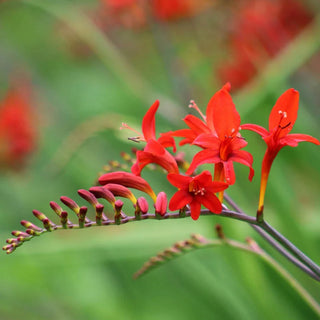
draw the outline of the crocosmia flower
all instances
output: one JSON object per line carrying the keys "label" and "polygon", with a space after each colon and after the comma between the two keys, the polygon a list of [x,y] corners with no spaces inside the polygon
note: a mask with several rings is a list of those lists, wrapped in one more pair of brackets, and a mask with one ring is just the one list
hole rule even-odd
{"label": "crocosmia flower", "polygon": [[233,166],[233,162],[238,162],[248,166],[250,170],[249,179],[251,180],[254,174],[252,167],[253,158],[247,151],[239,150],[245,147],[247,143],[241,136],[239,132],[240,120],[240,116],[236,109],[229,92],[231,87],[228,82],[223,88],[213,95],[207,107],[206,116],[202,115],[203,121],[193,116],[189,116],[186,122],[190,129],[179,130],[171,134],[174,136],[184,137],[183,143],[191,143],[204,149],[195,155],[191,164],[186,173],[191,175],[197,167],[206,163],[215,163],[215,180],[224,181],[231,185],[235,183],[235,174]]}
{"label": "crocosmia flower", "polygon": [[274,159],[280,150],[285,146],[297,147],[298,143],[304,141],[311,142],[317,145],[320,144],[319,140],[311,136],[304,134],[288,134],[292,129],[297,117],[299,102],[299,92],[293,89],[289,89],[280,96],[272,110],[269,117],[269,130],[266,129],[258,125],[252,124],[245,124],[241,126],[241,129],[245,129],[253,131],[259,134],[267,144],[267,149],[263,159],[262,166],[261,186],[260,190],[259,207],[258,212],[263,212],[264,198],[269,173]]}
{"label": "crocosmia flower", "polygon": [[259,71],[291,41],[296,36],[311,22],[313,18],[312,14],[308,11],[308,7],[305,2],[293,0],[279,0],[275,1],[265,0],[252,0],[250,1],[236,1],[235,3],[233,16],[229,18],[229,30],[231,30],[229,37],[230,55],[232,58],[220,64],[218,71],[218,75],[222,82],[230,81],[235,89],[239,89],[259,73]]}
{"label": "crocosmia flower", "polygon": [[169,204],[169,210],[174,211],[183,208],[188,205],[190,206],[192,220],[197,220],[200,215],[201,205],[202,205],[214,213],[221,213],[222,207],[221,203],[215,195],[215,193],[225,190],[228,186],[228,184],[223,182],[213,181],[210,171],[205,171],[194,177],[179,175],[181,174],[168,174],[167,177],[170,183],[179,189],[172,197]]}
{"label": "crocosmia flower", "polygon": [[[147,165],[151,163],[155,163],[162,167],[169,173],[178,173],[179,171],[177,163],[175,159],[166,149],[168,147],[173,147],[173,151],[176,152],[174,139],[170,135],[166,134],[162,134],[159,138],[156,138],[155,125],[155,115],[159,105],[158,99],[149,109],[145,115],[142,122],[142,134],[136,137],[130,139],[137,142],[143,141],[147,143],[143,151],[137,151],[136,155],[137,159],[136,163],[132,166],[131,171],[136,175],[140,175],[142,169]],[[128,128],[132,130],[127,124],[123,123],[121,128]]]}
{"label": "crocosmia flower", "polygon": [[2,101],[0,101],[0,165],[5,167],[16,168],[14,169],[21,168],[25,163],[27,156],[34,151],[36,143],[36,134],[35,132],[32,118],[34,113],[32,110],[30,88],[26,83],[14,83]]}

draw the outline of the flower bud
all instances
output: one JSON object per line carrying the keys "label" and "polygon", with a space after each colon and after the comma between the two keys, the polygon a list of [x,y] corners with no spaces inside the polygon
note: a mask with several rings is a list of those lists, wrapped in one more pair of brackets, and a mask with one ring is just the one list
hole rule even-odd
{"label": "flower bud", "polygon": [[155,210],[156,214],[161,215],[159,216],[164,216],[167,211],[167,204],[168,206],[167,196],[165,192],[160,192],[158,195],[154,207],[155,205]]}

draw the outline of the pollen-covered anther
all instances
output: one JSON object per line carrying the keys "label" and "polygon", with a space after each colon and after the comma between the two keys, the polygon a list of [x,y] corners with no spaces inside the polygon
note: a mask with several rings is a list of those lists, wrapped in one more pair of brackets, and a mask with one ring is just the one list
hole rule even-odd
{"label": "pollen-covered anther", "polygon": [[157,197],[154,207],[155,207],[155,210],[156,214],[161,215],[159,216],[164,216],[167,211],[168,202],[166,193],[164,192],[160,192]]}
{"label": "pollen-covered anther", "polygon": [[195,188],[191,191],[195,194],[193,195],[199,195],[200,193],[201,196],[205,195],[205,191],[206,192],[205,188],[197,189]]}

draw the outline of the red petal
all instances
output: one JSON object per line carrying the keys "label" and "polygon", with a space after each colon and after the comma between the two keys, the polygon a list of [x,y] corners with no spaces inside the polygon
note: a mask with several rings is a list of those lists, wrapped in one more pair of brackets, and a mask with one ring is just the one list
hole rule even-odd
{"label": "red petal", "polygon": [[174,138],[172,137],[171,132],[166,132],[168,133],[161,133],[160,136],[157,141],[165,148],[171,147],[173,148],[173,152],[176,152],[176,147]]}
{"label": "red petal", "polygon": [[192,174],[197,167],[203,164],[208,163],[216,163],[221,162],[220,155],[219,157],[219,152],[214,150],[208,149],[198,152],[195,156],[194,156],[189,168],[186,172],[186,174]]}
{"label": "red petal", "polygon": [[153,163],[157,164],[163,168],[169,173],[178,173],[179,171],[176,161],[172,155],[166,150],[162,147],[164,151],[163,154],[160,154],[142,151],[137,151],[136,155],[137,157],[137,162],[132,166],[131,170],[134,174],[139,175],[140,175],[141,170],[147,165],[151,163]]}
{"label": "red petal", "polygon": [[205,123],[194,115],[187,115],[183,120],[196,135],[198,135],[202,133],[210,133],[211,131]]}
{"label": "red petal", "polygon": [[231,97],[228,91],[229,86],[225,86],[215,94],[211,99],[207,107],[207,123],[210,128],[214,128],[218,136],[222,140],[232,135],[236,132],[238,132],[241,120],[239,114],[236,109]]}
{"label": "red petal", "polygon": [[180,147],[181,146],[185,144],[192,144],[194,140],[196,137],[195,133],[192,130],[188,129],[179,129],[181,130],[177,130],[170,133],[173,136],[178,137],[182,137],[186,138],[182,140],[179,142]]}
{"label": "red petal", "polygon": [[212,183],[212,176],[211,174],[207,169],[200,174],[194,177],[193,179],[199,183],[201,185],[205,187],[207,185],[211,185]]}
{"label": "red petal", "polygon": [[278,99],[270,114],[269,119],[269,131],[276,129],[280,126],[283,128],[279,134],[279,138],[283,137],[288,134],[291,130],[297,118],[298,109],[299,103],[299,92],[293,89],[289,89],[283,93]]}
{"label": "red petal", "polygon": [[247,142],[244,138],[236,136],[237,137],[233,137],[230,142],[230,147],[229,147],[231,151],[235,150],[235,151],[245,147],[248,143]]}
{"label": "red petal", "polygon": [[207,186],[206,189],[208,192],[215,193],[222,191],[228,188],[229,185],[227,183],[220,181],[213,181],[211,184],[211,186]]}
{"label": "red petal", "polygon": [[245,165],[249,167],[250,170],[249,175],[249,179],[251,182],[254,175],[254,171],[252,167],[253,159],[252,155],[248,152],[243,150],[239,150],[234,152],[233,151],[231,158],[230,156],[229,161],[234,161]]}
{"label": "red petal", "polygon": [[148,152],[154,154],[154,155],[163,156],[166,150],[165,149],[158,141],[151,139],[150,139],[146,145],[143,151]]}
{"label": "red petal", "polygon": [[191,194],[188,192],[184,190],[180,190],[176,192],[171,199],[169,205],[169,209],[172,211],[174,211],[182,208],[191,202],[193,198]]}
{"label": "red petal", "polygon": [[197,220],[199,217],[200,215],[201,205],[200,201],[199,203],[195,197],[192,202],[190,204],[191,213],[191,217],[193,220]]}
{"label": "red petal", "polygon": [[233,164],[233,162],[229,160],[230,161],[223,162],[224,170],[225,177],[226,181],[229,185],[233,185],[235,183],[236,177],[235,179],[235,174]]}
{"label": "red petal", "polygon": [[189,184],[192,179],[192,177],[180,175],[180,174],[171,173],[167,175],[167,178],[172,185],[180,189],[183,188],[188,189]]}
{"label": "red petal", "polygon": [[317,145],[320,145],[320,141],[317,139],[309,135],[303,134],[290,134],[288,135],[282,139],[281,138],[281,143],[282,145],[284,141],[286,145],[293,146],[297,146],[299,142],[304,142],[304,141],[313,143]]}
{"label": "red petal", "polygon": [[263,137],[269,135],[269,131],[262,127],[258,125],[252,124],[244,124],[239,127],[243,130],[249,130],[253,131],[257,133]]}
{"label": "red petal", "polygon": [[150,139],[154,139],[156,138],[155,133],[155,114],[159,106],[159,100],[156,100],[152,106],[149,109],[145,115],[142,122],[142,130],[145,140],[147,141]]}
{"label": "red petal", "polygon": [[206,133],[199,135],[193,142],[193,144],[197,145],[203,148],[208,148],[213,149],[218,151],[220,147],[220,143],[221,143],[218,137],[213,135],[214,134],[204,134]]}
{"label": "red petal", "polygon": [[201,198],[201,203],[208,209],[212,212],[215,213],[221,213],[222,209],[222,207],[221,203],[217,197],[213,194],[209,193],[206,193],[204,197],[203,195]]}

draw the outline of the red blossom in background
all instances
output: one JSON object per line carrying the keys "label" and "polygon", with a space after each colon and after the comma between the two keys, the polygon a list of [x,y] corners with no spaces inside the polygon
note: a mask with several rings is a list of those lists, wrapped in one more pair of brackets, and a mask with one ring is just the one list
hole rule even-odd
{"label": "red blossom in background", "polygon": [[[136,154],[137,159],[135,164],[132,166],[131,171],[136,175],[140,175],[142,169],[147,165],[151,163],[155,163],[159,165],[163,168],[169,173],[178,173],[179,171],[177,163],[175,159],[165,148],[172,147],[174,152],[176,151],[175,142],[171,136],[167,134],[162,134],[157,140],[155,129],[155,115],[159,105],[158,99],[149,109],[145,115],[142,122],[142,134],[134,138],[129,138],[132,140],[137,142],[142,141],[146,142],[146,145],[143,151],[137,151]],[[121,128],[128,128],[132,130],[127,124],[123,123]]]}
{"label": "red blossom in background", "polygon": [[174,21],[180,19],[191,17],[202,11],[212,5],[211,1],[205,0],[153,0],[149,1],[143,0],[100,0],[101,4],[101,8],[99,12],[101,23],[104,24],[103,20],[112,20],[109,24],[117,25],[121,25],[128,28],[141,28],[148,24],[148,16],[151,21],[159,20],[160,21]]}
{"label": "red blossom in background", "polygon": [[29,85],[25,82],[21,83],[16,82],[10,87],[6,95],[0,103],[0,165],[4,167],[17,169],[22,167],[25,163],[28,156],[35,150],[36,144],[36,133],[34,127],[34,121],[33,117],[34,113],[32,109],[31,92]]}
{"label": "red blossom in background", "polygon": [[298,143],[304,141],[311,142],[317,145],[320,145],[320,141],[311,136],[304,134],[288,134],[292,129],[297,118],[299,103],[299,92],[293,89],[289,89],[280,96],[272,110],[269,117],[269,130],[255,124],[245,124],[241,126],[241,129],[250,130],[259,134],[267,144],[267,149],[262,162],[261,181],[259,204],[258,212],[263,213],[264,199],[269,173],[274,160],[279,151],[285,146],[297,147]]}
{"label": "red blossom in background", "polygon": [[223,182],[212,181],[212,177],[210,171],[205,171],[194,177],[185,176],[178,174],[168,174],[167,177],[170,183],[179,189],[172,197],[169,204],[169,209],[173,211],[183,208],[188,205],[190,206],[192,220],[197,220],[200,215],[201,205],[205,206],[209,210],[214,213],[221,213],[222,207],[221,203],[215,195],[215,193],[225,190],[229,185]]}
{"label": "red blossom in background", "polygon": [[242,6],[238,9],[231,20],[230,49],[231,60],[222,64],[222,67],[218,69],[218,75],[222,82],[230,81],[235,89],[239,89],[255,76],[271,58],[275,56],[304,28],[311,22],[313,17],[303,4],[295,0],[281,0],[277,1],[261,0],[256,0],[252,1],[244,1]]}

